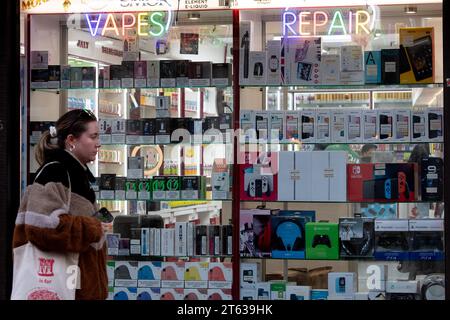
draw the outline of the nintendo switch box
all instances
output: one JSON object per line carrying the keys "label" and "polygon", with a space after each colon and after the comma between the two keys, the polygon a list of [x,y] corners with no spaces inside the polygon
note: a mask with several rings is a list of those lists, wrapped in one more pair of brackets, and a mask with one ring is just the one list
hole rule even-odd
{"label": "nintendo switch box", "polygon": [[241,200],[253,200],[272,201],[276,201],[278,197],[277,193],[278,187],[278,176],[277,172],[278,166],[278,153],[269,153],[261,154],[256,161],[250,161],[247,163],[240,165],[241,175]]}

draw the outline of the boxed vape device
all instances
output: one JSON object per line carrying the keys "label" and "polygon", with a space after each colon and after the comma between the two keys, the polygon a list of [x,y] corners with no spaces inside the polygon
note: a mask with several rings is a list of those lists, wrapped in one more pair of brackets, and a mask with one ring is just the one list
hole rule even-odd
{"label": "boxed vape device", "polygon": [[177,60],[176,63],[176,86],[178,87],[182,87],[189,86],[189,60]]}
{"label": "boxed vape device", "polygon": [[161,256],[174,256],[174,247],[175,233],[175,229],[167,229],[163,228],[165,229],[161,229]]}
{"label": "boxed vape device", "polygon": [[141,119],[142,123],[142,127],[143,131],[142,132],[142,140],[143,144],[154,144],[155,142],[155,128],[156,124],[155,119],[143,118],[145,119]]}
{"label": "boxed vape device", "polygon": [[60,88],[61,70],[59,65],[49,65],[48,68],[48,88],[54,88],[52,89],[59,88]]}
{"label": "boxed vape device", "polygon": [[378,111],[376,110],[364,110],[362,115],[363,117],[363,142],[366,143],[370,143],[377,142],[378,140],[379,135],[378,131],[379,125]]}
{"label": "boxed vape device", "polygon": [[222,247],[221,249],[222,255],[226,255],[231,256],[232,254],[232,225],[222,225],[221,228],[221,235]]}
{"label": "boxed vape device", "polygon": [[239,25],[239,52],[240,56],[239,77],[239,85],[245,85],[250,83],[250,72],[252,71],[250,67],[250,61],[251,27],[251,21],[242,21]]}
{"label": "boxed vape device", "polygon": [[181,194],[180,190],[181,188],[181,184],[180,177],[178,176],[166,176],[165,182],[166,198],[166,199],[171,200],[175,200],[180,199]]}
{"label": "boxed vape device", "polygon": [[363,141],[362,136],[362,111],[354,110],[350,110],[348,111],[347,112],[347,142],[350,143],[360,143]]}
{"label": "boxed vape device", "polygon": [[115,193],[116,183],[115,185],[116,179],[116,174],[101,174],[100,181],[100,199],[105,200],[114,200],[115,198]]}
{"label": "boxed vape device", "polygon": [[207,226],[205,225],[197,225],[195,226],[194,227],[194,254],[197,256],[208,255],[209,253],[208,239]]}
{"label": "boxed vape device", "polygon": [[115,278],[114,285],[116,287],[137,287],[137,280],[138,262],[126,261],[115,261],[114,280]]}
{"label": "boxed vape device", "polygon": [[161,87],[176,87],[177,64],[177,61],[167,60],[162,60],[161,59],[159,68],[160,79],[160,83]]}
{"label": "boxed vape device", "polygon": [[318,259],[335,260],[339,259],[339,245],[338,228],[338,224],[334,223],[320,222],[308,222],[305,227],[306,235],[306,259]]}
{"label": "boxed vape device", "polygon": [[208,237],[209,255],[216,256],[222,255],[221,254],[221,227],[218,225],[209,225],[208,228]]}
{"label": "boxed vape device", "polygon": [[134,84],[134,61],[123,61],[122,60],[123,72],[121,80],[121,87],[124,88],[133,88]]}
{"label": "boxed vape device", "polygon": [[119,240],[121,235],[116,233],[108,233],[106,234],[107,250],[107,255],[110,256],[115,256],[119,255]]}
{"label": "boxed vape device", "polygon": [[199,199],[204,199],[206,195],[205,194],[206,182],[203,176],[182,176],[181,179],[181,198],[186,200],[188,199],[192,200]]}
{"label": "boxed vape device", "polygon": [[[143,178],[144,164],[144,158],[142,157],[128,157],[127,167],[128,165],[127,177],[131,179],[141,179]],[[137,190],[138,189],[134,190],[137,191]]]}
{"label": "boxed vape device", "polygon": [[158,144],[168,144],[170,143],[171,131],[171,119],[169,118],[156,118],[155,121],[156,125],[155,130],[155,143]]}
{"label": "boxed vape device", "polygon": [[134,64],[134,86],[137,88],[143,88],[147,87],[147,62],[145,61],[135,61]]}
{"label": "boxed vape device", "polygon": [[184,288],[184,282],[185,262],[162,262],[161,277],[161,286],[164,288]]}
{"label": "boxed vape device", "polygon": [[231,289],[232,283],[232,263],[226,262],[214,263],[210,262],[209,264],[208,279],[209,283],[207,287],[217,289]]}
{"label": "boxed vape device", "polygon": [[365,53],[364,51],[365,71],[365,83],[368,84],[377,84],[381,83],[381,76],[382,72],[381,63],[381,51],[366,51]]}
{"label": "boxed vape device", "polygon": [[255,112],[256,132],[258,142],[267,142],[268,138],[269,122],[270,118],[270,114],[265,111],[261,111],[263,112]]}
{"label": "boxed vape device", "polygon": [[151,185],[152,192],[152,196],[154,200],[165,200],[167,199],[166,190],[166,177],[164,176],[154,176],[152,179],[152,187]]}
{"label": "boxed vape device", "polygon": [[189,65],[189,85],[192,86],[210,86],[211,84],[211,68],[212,70],[211,62],[190,62]]}
{"label": "boxed vape device", "polygon": [[[61,88],[67,89],[70,88],[71,73],[71,69],[70,65],[63,65],[61,66],[60,67],[60,74]],[[108,79],[108,88],[109,86],[109,77]],[[108,70],[108,78],[109,76],[109,68]]]}
{"label": "boxed vape device", "polygon": [[175,256],[183,257],[187,256],[187,222],[176,222],[175,225]]}
{"label": "boxed vape device", "polygon": [[409,253],[410,248],[409,241],[409,229],[408,220],[397,219],[395,220],[375,220],[375,248],[374,257],[378,260],[399,260],[397,261],[407,260],[410,258]]}
{"label": "boxed vape device", "polygon": [[138,200],[151,200],[151,180],[149,179],[141,179],[138,183]]}
{"label": "boxed vape device", "polygon": [[143,130],[143,123],[140,119],[136,120],[128,119],[126,121],[126,143],[129,144],[141,144],[142,142]]}
{"label": "boxed vape device", "polygon": [[126,199],[129,200],[137,200],[137,188],[138,180],[136,179],[129,179],[127,178],[125,186]]}
{"label": "boxed vape device", "polygon": [[208,289],[207,292],[208,297],[207,300],[232,300],[232,298],[231,289]]}
{"label": "boxed vape device", "polygon": [[81,68],[82,76],[82,88],[94,88],[95,85],[96,71],[95,67],[83,67]]}
{"label": "boxed vape device", "polygon": [[82,80],[83,74],[82,69],[84,68],[78,67],[71,67],[71,73],[70,71],[71,79],[71,88],[82,88]]}
{"label": "boxed vape device", "polygon": [[281,44],[279,40],[268,40],[267,43],[266,65],[267,67],[267,79],[266,83],[269,85],[277,85],[281,84],[281,66],[280,62],[281,58],[280,56],[281,52]]}
{"label": "boxed vape device", "polygon": [[161,285],[161,272],[162,262],[156,261],[155,262],[139,261],[138,264],[138,287],[153,288],[159,288]]}
{"label": "boxed vape device", "polygon": [[208,288],[208,280],[209,262],[185,262],[185,271],[184,276],[185,284],[185,288],[191,288],[195,289],[204,288]]}
{"label": "boxed vape device", "polygon": [[213,63],[212,65],[211,78],[211,85],[214,86],[230,86],[232,82],[231,77],[232,77],[231,64],[227,63]]}
{"label": "boxed vape device", "polygon": [[101,144],[104,145],[111,144],[112,140],[111,131],[112,133],[111,119],[100,119],[99,122],[99,136]]}
{"label": "boxed vape device", "polygon": [[150,246],[153,246],[154,239],[153,238],[151,239],[152,234],[154,238],[154,232],[152,233],[150,232],[150,228],[141,228],[140,231],[140,236],[141,242],[140,240],[141,248],[141,253],[140,251],[141,256],[150,256],[151,253],[154,254],[153,250],[151,250]]}
{"label": "boxed vape device", "polygon": [[147,69],[147,86],[150,87],[159,87],[160,85],[160,68],[159,61],[146,61]]}
{"label": "boxed vape device", "polygon": [[251,110],[241,110],[240,113],[240,128],[242,132],[240,138],[240,143],[254,143],[257,141],[256,138],[256,132],[255,127],[256,129],[255,111]]}
{"label": "boxed vape device", "polygon": [[31,51],[31,89],[40,89],[48,87],[49,74],[48,57],[48,51]]}
{"label": "boxed vape device", "polygon": [[208,296],[207,293],[207,289],[184,289],[184,300],[207,300]]}
{"label": "boxed vape device", "polygon": [[122,79],[125,74],[125,67],[122,65],[111,65],[110,68],[110,87],[113,88],[121,88],[122,80]]}

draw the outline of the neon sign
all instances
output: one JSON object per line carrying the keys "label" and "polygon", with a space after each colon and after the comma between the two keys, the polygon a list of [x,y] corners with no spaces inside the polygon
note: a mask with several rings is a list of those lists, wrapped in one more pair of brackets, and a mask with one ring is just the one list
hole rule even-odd
{"label": "neon sign", "polygon": [[345,12],[341,10],[334,10],[330,12],[323,11],[303,10],[290,10],[286,8],[282,15],[282,33],[284,37],[293,37],[327,35],[369,34],[374,30],[376,18],[376,12],[374,7],[371,14],[368,10],[357,10]]}
{"label": "neon sign", "polygon": [[162,12],[158,11],[154,12],[141,12],[136,14],[132,13],[124,13],[116,15],[112,13],[106,14],[85,14],[85,18],[92,36],[102,35],[103,36],[109,32],[113,32],[117,36],[125,36],[127,29],[137,28],[139,36],[149,36],[158,37],[167,32],[170,26],[172,18],[172,14],[171,10]]}

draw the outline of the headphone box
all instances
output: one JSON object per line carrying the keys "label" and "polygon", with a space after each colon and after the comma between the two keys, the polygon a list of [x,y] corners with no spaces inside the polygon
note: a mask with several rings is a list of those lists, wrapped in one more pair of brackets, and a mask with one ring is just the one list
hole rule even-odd
{"label": "headphone box", "polygon": [[335,110],[331,111],[331,141],[335,143],[346,143],[348,134],[347,127],[347,121],[346,112],[343,110]]}
{"label": "headphone box", "polygon": [[253,230],[254,240],[253,240],[255,252],[255,256],[260,258],[265,257],[271,257],[271,245],[272,237],[271,216],[267,215],[253,215]]}
{"label": "headphone box", "polygon": [[286,299],[289,300],[310,300],[311,298],[311,291],[312,287],[310,286],[292,286],[288,285],[286,288]]}
{"label": "headphone box", "polygon": [[208,287],[214,289],[231,289],[232,285],[233,277],[232,262],[209,262],[208,279]]}
{"label": "headphone box", "polygon": [[169,60],[160,60],[159,63],[160,86],[164,88],[164,87],[168,87],[171,88],[176,87],[176,81],[177,65],[177,61]]}
{"label": "headphone box", "polygon": [[114,287],[114,300],[136,300],[137,296],[137,288],[135,287]]}
{"label": "headphone box", "polygon": [[115,261],[114,280],[114,287],[137,287],[137,278],[138,262],[130,261]]}
{"label": "headphone box", "polygon": [[257,262],[251,263],[246,263],[242,262],[241,264],[240,262],[240,288],[251,289],[256,289],[256,285],[260,280],[261,282],[261,264]]}
{"label": "headphone box", "polygon": [[374,219],[366,218],[339,218],[340,256],[342,258],[348,258],[371,257],[373,256],[374,246],[375,242],[374,241],[375,236],[374,233]]}
{"label": "headphone box", "polygon": [[231,289],[208,289],[207,292],[207,300],[232,300],[232,294]]}
{"label": "headphone box", "polygon": [[255,288],[244,288],[246,289],[241,288],[240,291],[240,300],[258,300],[257,291]]}
{"label": "headphone box", "polygon": [[430,157],[422,159],[420,166],[421,171],[420,175],[421,179],[421,201],[442,201],[443,193],[443,162],[442,158]]}
{"label": "headphone box", "polygon": [[161,268],[161,286],[164,288],[184,288],[184,282],[185,262],[162,262]]}
{"label": "headphone box", "polygon": [[444,260],[444,219],[416,219],[414,220],[409,220],[409,228],[411,239],[410,259],[422,261],[427,261]]}
{"label": "headphone box", "polygon": [[249,75],[249,79],[248,81],[250,85],[265,85],[267,80],[266,59],[266,51],[249,51],[249,68],[250,66]]}
{"label": "headphone box", "polygon": [[190,288],[194,289],[203,288],[208,288],[208,280],[209,262],[185,262],[185,271],[184,276],[185,284],[185,288]]}
{"label": "headphone box", "polygon": [[147,86],[150,87],[156,87],[156,88],[160,86],[160,68],[159,61],[153,60],[155,61],[146,61],[147,67]]}
{"label": "headphone box", "polygon": [[139,261],[138,264],[138,269],[137,273],[138,279],[138,287],[155,288],[159,288],[161,285],[160,280],[161,282],[161,270],[162,262],[156,261],[155,262]]}
{"label": "headphone box", "polygon": [[208,295],[207,294],[207,289],[184,289],[184,300],[207,300]]}
{"label": "headphone box", "polygon": [[281,85],[281,62],[280,64],[281,59],[280,54],[281,56],[281,44],[280,40],[269,40],[266,44],[266,50],[267,52],[266,56],[267,60],[266,59],[267,71],[267,82],[266,80],[267,85]]}
{"label": "headphone box", "polygon": [[272,258],[280,258],[301,259],[305,259],[305,228],[306,220],[304,217],[291,215],[292,216],[271,216],[271,250],[272,248],[271,254]]}
{"label": "headphone box", "polygon": [[443,122],[443,108],[429,108],[427,109],[428,125],[428,141],[433,142],[442,142],[443,140],[443,129],[444,131]]}
{"label": "headphone box", "polygon": [[333,296],[340,297],[348,295],[354,295],[355,292],[357,292],[357,277],[356,273],[348,272],[329,272],[328,275],[328,285],[329,297]]}
{"label": "headphone box", "polygon": [[190,62],[189,65],[189,86],[210,86],[211,84],[211,72],[212,66],[211,62]]}
{"label": "headphone box", "polygon": [[161,289],[158,287],[156,288],[137,288],[137,299],[135,300],[160,300],[161,293]]}
{"label": "headphone box", "polygon": [[184,300],[184,289],[182,288],[161,288],[160,300]]}
{"label": "headphone box", "polygon": [[408,220],[404,219],[386,220],[375,219],[375,247],[374,256],[376,260],[383,260],[396,261],[409,260],[410,256],[409,251],[410,251],[409,234],[409,225]]}
{"label": "headphone box", "polygon": [[232,81],[232,67],[230,63],[214,63],[212,64],[211,73],[211,85],[221,87],[226,86],[230,86]]}
{"label": "headphone box", "polygon": [[308,222],[305,227],[306,235],[306,259],[314,259],[335,260],[339,259],[339,250],[338,225],[337,223],[321,222]]}

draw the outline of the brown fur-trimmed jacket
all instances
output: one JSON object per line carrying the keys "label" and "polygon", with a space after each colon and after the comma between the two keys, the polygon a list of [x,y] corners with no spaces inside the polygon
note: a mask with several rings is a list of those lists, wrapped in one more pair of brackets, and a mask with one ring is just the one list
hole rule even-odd
{"label": "brown fur-trimmed jacket", "polygon": [[[79,264],[81,278],[80,287],[76,292],[76,300],[107,299],[106,251],[104,237],[101,224],[97,219],[91,216],[96,212],[95,195],[89,184],[94,178],[88,169],[83,167],[74,157],[64,150],[54,152],[49,162],[58,161],[45,167],[33,184],[28,186],[20,204],[14,232],[13,247],[16,248],[30,242],[41,250],[52,252],[74,252],[79,253]],[[71,193],[70,208],[67,207],[69,191],[68,173],[70,178]]]}

